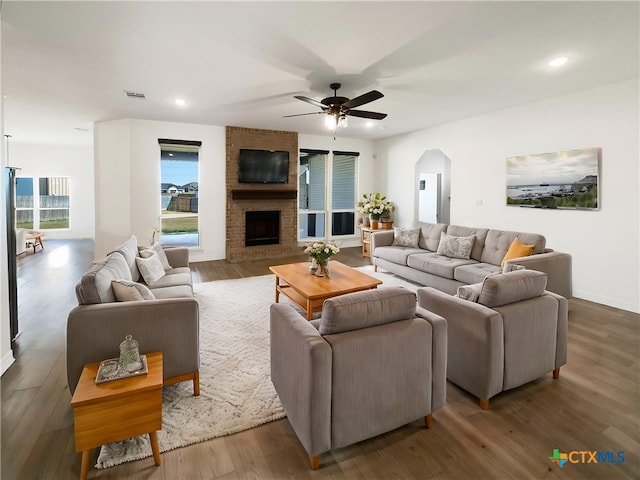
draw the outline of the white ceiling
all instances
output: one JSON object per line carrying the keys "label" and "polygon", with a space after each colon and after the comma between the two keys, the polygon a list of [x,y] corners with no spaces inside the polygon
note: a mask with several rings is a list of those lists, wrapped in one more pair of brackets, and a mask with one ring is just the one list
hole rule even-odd
{"label": "white ceiling", "polygon": [[[112,2],[4,1],[2,5],[2,86],[4,98],[5,133],[13,135],[12,143],[92,144],[92,122],[124,118],[135,118],[188,123],[241,126],[328,135],[320,115],[282,118],[286,115],[319,111],[316,107],[292,98],[298,94],[319,100],[332,94],[328,84],[340,81],[344,86],[337,94],[352,98],[375,88],[386,96],[359,109],[388,113],[388,117],[367,129],[365,119],[351,117],[349,127],[337,131],[340,136],[375,139],[462,119],[629,78],[639,76],[639,2],[629,2],[476,2],[179,2]],[[571,59],[563,68],[553,70],[546,63],[561,54]],[[128,99],[123,90],[145,93],[146,100]],[[174,98],[186,99],[186,107],[174,106]]]}

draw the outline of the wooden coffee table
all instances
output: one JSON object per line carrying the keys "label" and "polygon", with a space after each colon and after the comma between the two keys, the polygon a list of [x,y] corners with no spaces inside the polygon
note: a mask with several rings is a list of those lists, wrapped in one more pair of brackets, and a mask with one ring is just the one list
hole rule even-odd
{"label": "wooden coffee table", "polygon": [[149,433],[155,466],[161,462],[156,431],[162,429],[162,388],[163,382],[162,353],[146,353],[148,373],[147,374],[96,384],[95,380],[100,362],[85,366],[71,401],[74,413],[75,452],[82,452],[80,479],[84,480],[87,476],[91,449],[106,444]]}
{"label": "wooden coffee table", "polygon": [[297,304],[306,312],[308,320],[312,320],[314,312],[321,311],[324,300],[343,294],[378,288],[376,287],[384,282],[336,261],[330,261],[330,277],[317,277],[309,273],[309,262],[296,263],[268,267],[275,275],[275,303],[279,302],[279,296],[281,292]]}

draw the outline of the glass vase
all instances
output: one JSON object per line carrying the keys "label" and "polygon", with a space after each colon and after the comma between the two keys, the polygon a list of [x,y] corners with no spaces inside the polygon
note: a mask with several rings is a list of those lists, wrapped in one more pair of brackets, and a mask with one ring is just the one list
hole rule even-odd
{"label": "glass vase", "polygon": [[316,260],[317,266],[317,268],[315,272],[315,275],[319,277],[328,277],[329,275],[329,259],[327,258],[325,259],[318,259]]}

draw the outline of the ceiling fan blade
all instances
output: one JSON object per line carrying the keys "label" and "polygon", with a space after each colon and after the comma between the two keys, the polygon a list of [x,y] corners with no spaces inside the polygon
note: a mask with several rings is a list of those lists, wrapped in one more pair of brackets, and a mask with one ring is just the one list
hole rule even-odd
{"label": "ceiling fan blade", "polygon": [[293,117],[309,115],[322,114],[326,113],[324,112],[310,112],[312,113],[295,114],[291,115],[286,115],[282,117],[284,118]]}
{"label": "ceiling fan blade", "polygon": [[350,110],[345,113],[351,116],[364,118],[377,120],[381,120],[387,117],[387,114],[375,112],[366,111],[358,110]]}
{"label": "ceiling fan blade", "polygon": [[357,107],[384,97],[382,93],[376,90],[373,90],[369,92],[354,98],[342,104],[342,107],[349,109]]}
{"label": "ceiling fan blade", "polygon": [[327,108],[327,106],[318,101],[315,100],[308,97],[302,96],[295,96],[293,97],[297,99],[311,104],[318,107],[325,109]]}

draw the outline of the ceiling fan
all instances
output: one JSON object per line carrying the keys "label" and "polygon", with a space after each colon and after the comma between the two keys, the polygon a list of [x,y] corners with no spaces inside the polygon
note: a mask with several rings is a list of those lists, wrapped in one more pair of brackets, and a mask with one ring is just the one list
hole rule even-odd
{"label": "ceiling fan", "polygon": [[333,83],[329,86],[334,92],[334,96],[325,98],[319,101],[303,96],[295,96],[293,97],[321,108],[323,111],[291,115],[287,115],[284,117],[292,117],[317,114],[326,114],[325,125],[329,128],[334,129],[338,126],[347,127],[347,116],[351,116],[365,118],[375,120],[383,120],[388,114],[361,110],[354,110],[352,109],[374,101],[385,96],[377,90],[373,90],[357,97],[350,99],[341,96],[337,96],[337,90],[341,88],[341,83]]}

